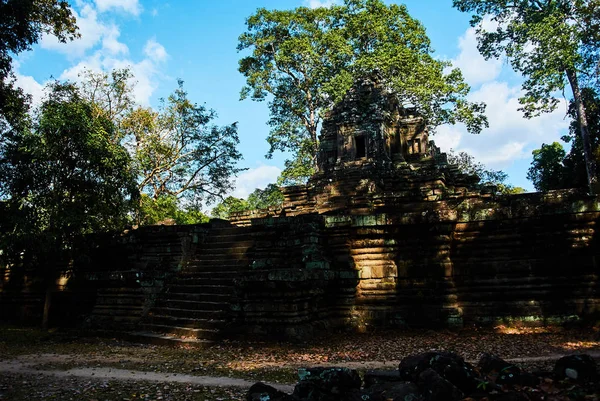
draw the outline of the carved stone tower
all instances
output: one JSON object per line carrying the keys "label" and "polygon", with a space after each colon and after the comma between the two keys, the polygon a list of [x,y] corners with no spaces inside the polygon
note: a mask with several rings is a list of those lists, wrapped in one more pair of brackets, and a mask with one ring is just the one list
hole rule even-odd
{"label": "carved stone tower", "polygon": [[357,81],[341,101],[334,106],[325,119],[321,133],[318,163],[320,173],[363,164],[375,164],[389,167],[393,162],[416,161],[428,156],[430,153],[427,128],[424,120],[414,109],[401,106],[398,98],[386,89],[380,77],[375,73],[369,77]]}

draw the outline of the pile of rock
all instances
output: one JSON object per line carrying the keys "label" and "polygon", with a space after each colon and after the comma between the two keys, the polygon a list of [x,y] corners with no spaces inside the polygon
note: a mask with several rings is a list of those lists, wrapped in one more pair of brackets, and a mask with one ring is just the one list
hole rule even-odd
{"label": "pile of rock", "polygon": [[600,385],[597,365],[593,358],[584,354],[563,357],[555,363],[554,371],[540,371],[528,372],[493,355],[483,354],[477,366],[473,366],[456,354],[448,352],[429,352],[407,357],[402,360],[397,371],[367,371],[362,379],[356,370],[345,368],[308,368],[299,370],[299,380],[291,396],[262,383],[255,383],[247,393],[247,401],[435,401],[482,400],[505,401],[536,400],[600,400]]}

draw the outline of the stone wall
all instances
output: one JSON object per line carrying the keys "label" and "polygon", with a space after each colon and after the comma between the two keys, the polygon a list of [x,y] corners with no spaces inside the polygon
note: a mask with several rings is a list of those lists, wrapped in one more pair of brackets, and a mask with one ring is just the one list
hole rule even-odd
{"label": "stone wall", "polygon": [[[65,267],[56,280],[50,314],[50,324],[62,325],[85,324],[105,328],[131,328],[137,324],[152,305],[157,294],[163,290],[165,283],[173,277],[189,259],[189,253],[202,241],[208,229],[205,225],[195,226],[150,226],[113,235],[98,235],[90,236],[81,241],[82,255],[78,260],[64,262]],[[6,269],[4,279],[0,284],[0,321],[13,321],[40,322],[43,310],[45,289],[33,270],[24,272],[19,269],[15,269],[19,274]]]}
{"label": "stone wall", "polygon": [[[364,331],[372,327],[412,325],[417,326],[448,326],[475,323],[507,322],[542,323],[596,315],[600,310],[600,291],[597,262],[600,252],[596,230],[600,213],[598,199],[572,191],[558,191],[545,194],[528,194],[507,196],[475,195],[442,201],[400,203],[382,213],[358,215],[338,213],[331,215],[312,215],[312,234],[291,242],[284,239],[291,229],[270,231],[274,241],[264,243],[264,247],[287,256],[279,261],[266,254],[253,256],[256,266],[245,273],[241,290],[247,306],[238,310],[239,321],[253,326],[255,332],[280,332],[281,328],[305,331],[310,327],[350,326]],[[254,211],[254,219],[239,215],[242,225],[263,226],[266,234],[272,229],[264,221],[277,221],[274,217],[262,217]],[[311,267],[306,249],[311,249],[310,254],[325,262]],[[301,256],[306,265],[291,265],[290,260],[299,261]],[[288,218],[280,221],[284,225],[298,220]],[[278,214],[271,211],[264,211],[265,216]],[[312,241],[319,246],[306,247]]]}
{"label": "stone wall", "polygon": [[[64,299],[88,299],[87,322],[97,327],[130,330],[143,328],[151,319],[155,301],[179,285],[192,297],[195,286],[209,288],[212,278],[231,254],[239,261],[234,269],[218,278],[217,292],[229,279],[234,290],[230,303],[223,311],[227,335],[245,334],[265,335],[287,338],[304,338],[323,330],[350,328],[361,330],[409,325],[433,327],[504,321],[534,323],[596,316],[600,309],[600,291],[597,263],[600,251],[597,227],[600,216],[600,199],[570,191],[504,196],[465,196],[447,200],[398,203],[395,207],[360,215],[347,213],[286,215],[285,209],[248,213],[238,216],[237,224],[219,221],[204,225],[143,227],[114,237],[95,238],[88,250],[87,264],[80,261],[64,290]],[[203,319],[186,319],[181,308],[171,309],[172,297],[166,297],[165,305],[160,306],[161,328],[169,325],[168,313],[173,313],[173,332],[180,332],[188,322],[198,332]],[[4,319],[11,304],[6,285],[0,297]],[[53,316],[67,314],[69,302],[65,301],[60,308],[52,310]],[[27,291],[28,297],[35,298],[35,291]],[[234,254],[227,244],[236,244]],[[200,298],[194,308],[203,308]]]}

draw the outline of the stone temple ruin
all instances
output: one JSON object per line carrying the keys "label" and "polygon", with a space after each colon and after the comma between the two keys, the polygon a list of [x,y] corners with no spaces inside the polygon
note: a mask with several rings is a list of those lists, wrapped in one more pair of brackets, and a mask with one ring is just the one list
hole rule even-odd
{"label": "stone temple ruin", "polygon": [[[478,185],[478,178],[460,173],[429,140],[425,121],[410,107],[404,107],[375,76],[358,82],[324,120],[320,141],[319,170],[306,185],[282,188],[286,199],[281,208],[235,214],[230,221],[215,220],[204,225],[144,227],[115,236],[95,237],[88,246],[87,259],[75,262],[75,273],[56,295],[50,319],[82,321],[89,326],[131,332],[165,333],[209,340],[224,335],[249,334],[299,339],[324,330],[416,326],[427,327],[504,322],[544,323],[591,317],[600,311],[598,275],[600,199],[570,190],[505,196]],[[2,318],[41,314],[43,295],[32,286],[22,288],[28,277],[5,282],[0,297]]]}

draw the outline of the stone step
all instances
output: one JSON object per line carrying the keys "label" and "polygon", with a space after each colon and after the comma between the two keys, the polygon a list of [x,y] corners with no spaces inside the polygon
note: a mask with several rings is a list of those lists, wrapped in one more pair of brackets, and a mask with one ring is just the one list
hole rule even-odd
{"label": "stone step", "polygon": [[234,237],[228,238],[221,238],[209,237],[209,240],[200,246],[199,250],[210,248],[215,249],[247,248],[253,246],[254,242],[253,240],[247,239],[242,240],[242,239]]}
{"label": "stone step", "polygon": [[221,276],[216,271],[214,277],[203,277],[191,276],[184,278],[178,278],[170,284],[173,285],[182,285],[186,286],[193,285],[222,285],[229,286],[233,285],[233,279],[239,275],[229,275]]}
{"label": "stone step", "polygon": [[[211,305],[203,305],[216,308],[212,310],[200,309],[183,309],[164,307],[154,307],[148,315],[151,319],[152,316],[168,316],[174,318],[195,319],[218,320],[223,318],[225,314],[225,309],[229,306],[225,304],[215,304]],[[203,304],[196,304],[199,308]]]}
{"label": "stone step", "polygon": [[232,297],[232,293],[181,293],[167,292],[159,295],[159,302],[168,301],[173,301],[206,302],[226,302],[230,301]]}
{"label": "stone step", "polygon": [[140,321],[140,316],[136,316],[126,315],[122,316],[106,315],[92,313],[91,317],[92,323],[93,321],[94,326],[100,326],[104,324],[113,326],[117,323],[123,324],[132,325]]}
{"label": "stone step", "polygon": [[115,315],[140,314],[143,309],[143,305],[114,305],[96,304],[93,309],[92,313],[99,315],[101,314],[106,316]]}
{"label": "stone step", "polygon": [[169,288],[168,293],[177,293],[200,294],[233,294],[234,286],[216,285],[204,284],[202,285],[174,285]]}
{"label": "stone step", "polygon": [[122,334],[121,336],[126,340],[131,342],[138,343],[162,346],[172,346],[177,347],[181,346],[199,348],[203,348],[211,345],[215,341],[206,339],[184,336],[186,335],[181,336],[174,334],[168,334],[149,331],[136,331]]}
{"label": "stone step", "polygon": [[191,262],[182,269],[181,273],[186,273],[193,272],[198,273],[208,271],[216,271],[231,272],[239,269],[245,266],[249,263],[247,260],[231,260],[230,258],[217,259],[212,258],[204,260]]}
{"label": "stone step", "polygon": [[154,333],[159,333],[164,335],[186,337],[186,338],[208,340],[208,341],[213,340],[219,337],[219,329],[193,328],[182,326],[165,325],[161,324],[146,323],[140,326],[142,330]]}
{"label": "stone step", "polygon": [[197,259],[201,256],[211,256],[215,255],[222,256],[230,256],[228,257],[237,256],[241,256],[245,255],[248,251],[249,247],[243,247],[227,248],[225,247],[221,248],[205,247],[207,248],[199,249],[196,253],[195,259]]}
{"label": "stone step", "polygon": [[230,296],[218,296],[215,294],[205,294],[206,300],[193,300],[177,298],[174,299],[169,297],[167,293],[164,298],[156,301],[155,308],[169,308],[189,310],[221,311],[229,309],[229,302],[232,297]]}
{"label": "stone step", "polygon": [[222,319],[188,318],[165,315],[150,315],[145,319],[148,324],[172,327],[180,327],[192,329],[215,330],[222,328],[226,322]]}
{"label": "stone step", "polygon": [[235,226],[231,226],[227,227],[214,228],[210,231],[209,238],[213,237],[215,238],[231,236],[235,236],[236,237],[246,235],[252,232],[251,230],[242,228]]}
{"label": "stone step", "polygon": [[254,236],[250,233],[233,233],[231,234],[222,234],[210,235],[205,243],[225,243],[246,242],[252,242]]}
{"label": "stone step", "polygon": [[232,280],[241,274],[241,271],[227,270],[223,270],[217,267],[213,270],[205,270],[194,272],[189,272],[185,270],[178,273],[177,278],[182,280],[193,279],[205,279],[218,278],[220,279],[225,278],[229,278]]}

